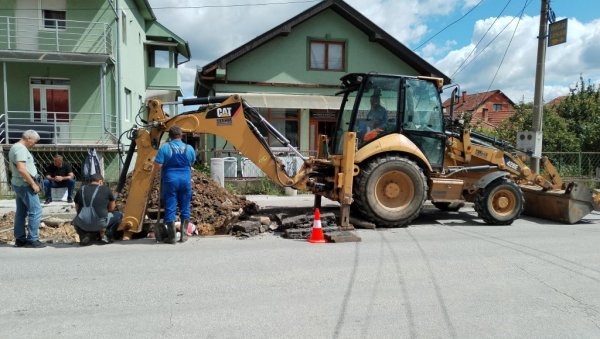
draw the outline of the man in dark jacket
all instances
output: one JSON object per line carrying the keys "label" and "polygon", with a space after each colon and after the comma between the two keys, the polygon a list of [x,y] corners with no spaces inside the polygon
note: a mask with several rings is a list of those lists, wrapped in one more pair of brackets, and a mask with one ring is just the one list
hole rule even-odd
{"label": "man in dark jacket", "polygon": [[[73,221],[73,224],[80,237],[80,245],[85,246],[89,245],[95,240],[100,239],[102,243],[107,243],[111,242],[120,222],[123,216],[121,212],[116,211],[116,200],[110,188],[104,185],[102,175],[98,174],[94,174],[90,177],[91,183],[82,186],[75,196],[75,203],[77,215]],[[86,221],[82,214],[83,209],[88,206],[92,207],[95,213],[96,219],[91,223]]]}
{"label": "man in dark jacket", "polygon": [[46,167],[46,175],[44,181],[45,204],[52,203],[51,188],[68,187],[68,203],[73,203],[72,196],[75,185],[75,176],[73,172],[72,167],[69,163],[64,161],[62,156],[58,154],[54,156],[53,163]]}

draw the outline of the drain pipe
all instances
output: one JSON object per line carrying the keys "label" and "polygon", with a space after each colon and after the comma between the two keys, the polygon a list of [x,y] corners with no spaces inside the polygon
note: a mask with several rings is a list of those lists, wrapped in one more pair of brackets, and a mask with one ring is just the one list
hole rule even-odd
{"label": "drain pipe", "polygon": [[5,61],[2,63],[3,67],[3,96],[4,110],[5,124],[4,128],[6,141],[6,145],[10,143],[9,132],[10,134],[9,127],[8,107],[7,98],[7,76],[6,74],[7,70],[6,63]]}
{"label": "drain pipe", "polygon": [[102,121],[102,128],[104,132],[112,137],[116,141],[118,141],[118,137],[110,131],[107,125],[106,121],[107,117],[106,92],[106,73],[107,65],[103,63],[100,67],[100,93],[101,99]]}
{"label": "drain pipe", "polygon": [[116,1],[108,0],[115,14],[116,29],[114,50],[116,63],[115,68],[115,99],[116,105],[115,109],[116,125],[117,134],[119,134],[121,125],[120,120],[119,113],[121,109],[121,62],[120,50],[121,38],[121,28],[120,17],[119,0],[114,0]]}

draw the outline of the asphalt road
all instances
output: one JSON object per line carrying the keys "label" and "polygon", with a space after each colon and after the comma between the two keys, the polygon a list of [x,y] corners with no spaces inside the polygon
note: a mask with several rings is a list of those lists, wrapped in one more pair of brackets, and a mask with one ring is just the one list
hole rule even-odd
{"label": "asphalt road", "polygon": [[[1,274],[0,279],[0,338],[155,338],[159,337],[190,338],[473,338],[509,337],[514,338],[599,338],[600,331],[600,215],[593,214],[577,225],[564,225],[524,218],[509,226],[487,226],[469,209],[459,213],[440,213],[429,207],[412,226],[401,229],[358,230],[362,243],[317,244],[285,239],[269,234],[243,240],[228,236],[193,238],[185,244],[169,245],[142,240],[81,248],[67,245],[37,249],[0,247]],[[273,201],[258,204],[277,205]]]}

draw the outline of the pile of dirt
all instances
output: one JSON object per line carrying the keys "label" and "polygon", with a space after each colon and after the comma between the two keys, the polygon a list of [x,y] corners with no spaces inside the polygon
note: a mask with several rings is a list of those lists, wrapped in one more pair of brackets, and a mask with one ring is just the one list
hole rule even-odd
{"label": "pile of dirt", "polygon": [[[198,234],[203,236],[227,234],[232,234],[231,230],[234,224],[240,220],[244,220],[254,214],[258,213],[258,206],[245,198],[231,193],[218,185],[211,179],[199,171],[193,171],[192,178],[191,222],[197,226]],[[40,225],[39,238],[52,243],[70,243],[79,241],[78,236],[70,221],[51,217],[44,217]],[[144,238],[150,229],[150,225],[154,224],[158,215],[160,175],[156,175],[147,206],[144,230],[139,236]],[[15,212],[9,212],[0,218],[0,243],[9,243],[14,242],[13,227]],[[117,198],[117,204],[119,211],[123,209],[131,183],[132,176],[130,173],[122,191]]]}
{"label": "pile of dirt", "polygon": [[[191,222],[197,226],[200,236],[226,234],[230,233],[232,224],[241,219],[245,219],[249,216],[258,212],[258,206],[253,202],[246,200],[246,198],[233,194],[221,187],[213,180],[201,172],[193,170],[192,179]],[[145,222],[145,229],[155,222],[158,216],[160,176],[159,173],[155,178],[152,189],[149,196],[146,211],[147,218]],[[127,179],[122,192],[117,199],[117,206],[122,210],[130,188],[132,175],[128,175]]]}
{"label": "pile of dirt", "polygon": [[[39,237],[41,240],[48,241],[52,243],[74,243],[79,241],[79,238],[74,228],[68,220],[56,218],[50,216],[42,219],[39,229]],[[15,217],[15,212],[10,211],[0,218],[0,243],[10,243],[14,242],[14,238],[13,225]]]}

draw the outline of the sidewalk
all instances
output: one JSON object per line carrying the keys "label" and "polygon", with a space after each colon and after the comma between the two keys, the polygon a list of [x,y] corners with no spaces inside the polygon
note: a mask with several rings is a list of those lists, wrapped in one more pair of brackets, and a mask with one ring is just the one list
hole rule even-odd
{"label": "sidewalk", "polygon": [[[314,195],[310,194],[301,194],[293,196],[259,195],[246,195],[247,200],[255,202],[261,209],[278,208],[283,208],[312,207],[314,203]],[[46,205],[41,201],[43,217],[52,216],[70,219],[75,218],[75,212],[74,203],[69,203],[61,201],[55,201]],[[0,200],[0,216],[16,209],[16,203],[14,199],[8,199],[4,200]],[[323,197],[321,207],[338,207],[339,203],[333,201]]]}
{"label": "sidewalk", "polygon": [[[246,195],[246,199],[254,202],[262,209],[266,209],[275,207],[282,208],[314,207],[314,195],[310,194],[299,194],[294,196],[261,195]],[[339,203],[326,198],[322,196],[321,205],[323,207],[340,207]]]}
{"label": "sidewalk", "polygon": [[[48,216],[52,216],[70,219],[74,218],[75,214],[75,204],[61,201],[55,201],[49,204],[45,204],[41,200],[42,210],[42,218]],[[16,210],[16,203],[15,199],[7,199],[3,200],[0,200],[0,217],[7,213]]]}

